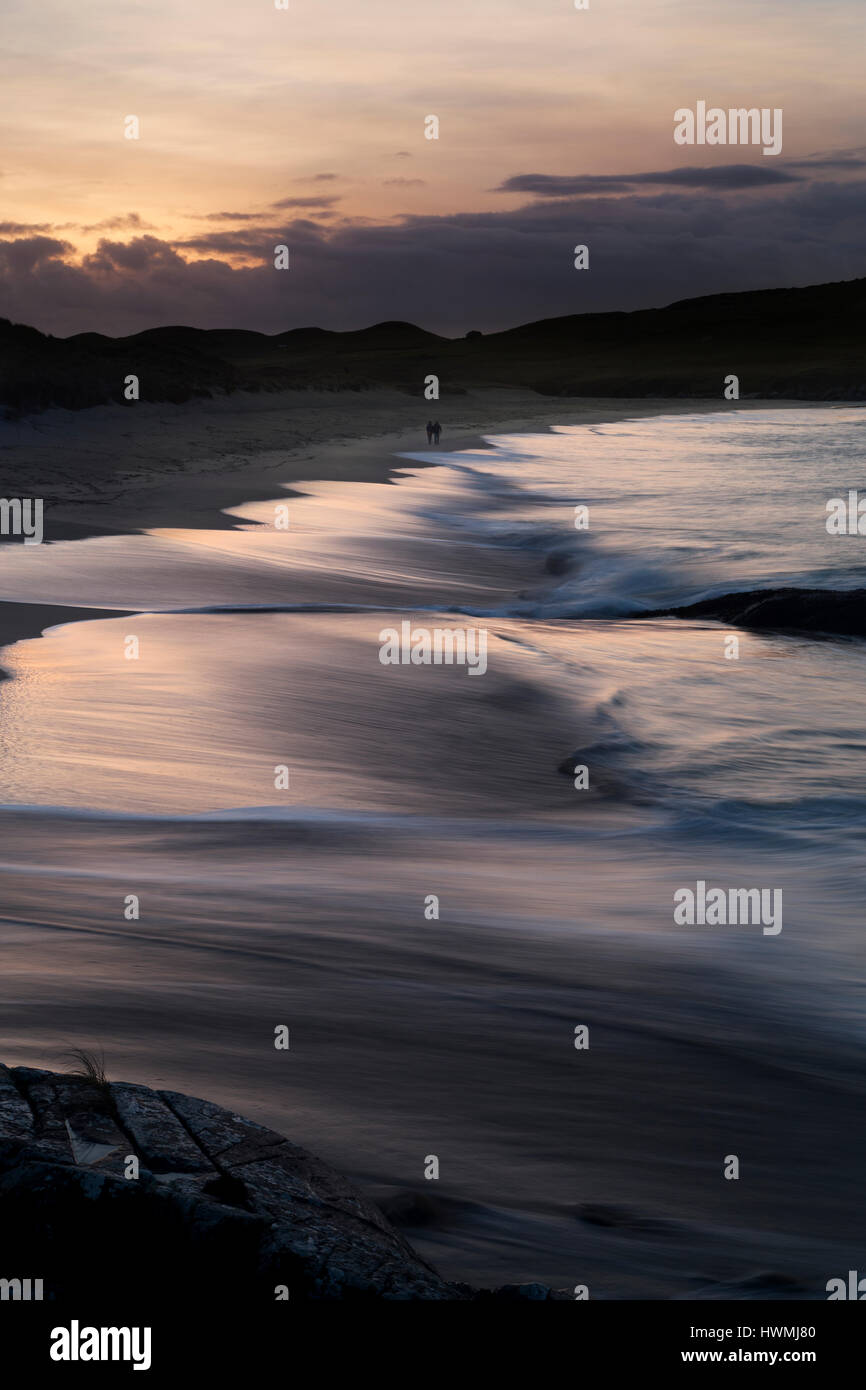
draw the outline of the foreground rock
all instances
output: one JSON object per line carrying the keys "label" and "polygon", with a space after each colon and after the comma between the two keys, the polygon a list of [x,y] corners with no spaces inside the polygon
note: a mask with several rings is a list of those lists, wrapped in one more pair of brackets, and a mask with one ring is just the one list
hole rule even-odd
{"label": "foreground rock", "polygon": [[446,1282],[412,1248],[380,1211],[334,1170],[280,1135],[216,1105],[178,1093],[123,1083],[98,1084],[82,1077],[0,1065],[0,1229],[2,1233],[2,1278],[42,1278],[45,1299],[111,1301],[120,1296],[135,1303],[229,1297],[236,1302],[343,1299],[456,1300],[553,1297],[545,1286],[529,1285],[484,1292]]}
{"label": "foreground rock", "polygon": [[866,637],[866,589],[839,591],[788,587],[727,594],[678,608],[658,610],[639,615],[643,618],[673,617],[718,620],[740,627],[761,631],[787,631],[814,635]]}

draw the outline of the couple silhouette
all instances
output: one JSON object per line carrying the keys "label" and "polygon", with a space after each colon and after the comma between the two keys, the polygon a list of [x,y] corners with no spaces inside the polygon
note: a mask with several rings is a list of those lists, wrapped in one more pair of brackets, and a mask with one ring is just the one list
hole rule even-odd
{"label": "couple silhouette", "polygon": [[441,426],[439,422],[432,422],[428,420],[426,428],[428,443],[435,442],[438,446],[441,430]]}

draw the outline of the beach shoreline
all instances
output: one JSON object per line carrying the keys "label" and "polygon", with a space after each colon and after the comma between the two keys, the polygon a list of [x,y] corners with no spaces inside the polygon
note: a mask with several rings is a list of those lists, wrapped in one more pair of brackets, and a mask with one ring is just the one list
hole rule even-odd
{"label": "beach shoreline", "polygon": [[[406,453],[449,453],[487,448],[486,438],[497,435],[544,433],[557,426],[590,425],[670,414],[703,414],[725,409],[723,400],[547,397],[528,390],[486,389],[429,402],[387,389],[363,393],[293,392],[263,396],[250,394],[172,405],[138,403],[133,421],[122,406],[106,406],[78,412],[56,410],[15,422],[0,422],[0,496],[45,497],[45,544],[166,529],[230,530],[245,523],[229,512],[245,503],[298,495],[291,485],[309,481],[390,482],[402,468],[427,465],[399,457]],[[61,623],[117,616],[129,611],[41,605],[0,600],[0,650]],[[423,426],[428,415],[444,417],[442,441],[438,447],[426,444]],[[767,409],[767,401],[736,402],[735,409]],[[801,402],[771,402],[772,409],[798,408]],[[0,545],[22,541],[0,539]]]}
{"label": "beach shoreline", "polygon": [[[268,501],[239,505],[217,533],[198,528],[122,535],[4,555],[6,596],[59,630],[6,653],[17,678],[4,686],[3,928],[11,991],[3,1057],[53,1069],[73,1046],[104,1054],[111,1074],[212,1100],[309,1146],[410,1223],[421,1191],[426,1222],[410,1239],[447,1277],[489,1286],[528,1279],[566,1288],[579,1278],[600,1298],[808,1296],[857,1261],[850,1223],[859,1178],[846,1146],[862,1043],[857,918],[844,888],[861,852],[856,829],[865,776],[851,745],[863,650],[802,644],[773,647],[748,632],[732,664],[717,626],[633,619],[633,600],[799,571],[844,576],[857,556],[832,548],[818,499],[836,486],[837,459],[856,456],[862,416],[679,414],[665,403],[656,415],[545,437],[499,436],[496,454],[457,458],[457,429],[440,469],[417,466],[435,452],[398,431],[261,458]],[[423,625],[478,617],[489,630],[490,668],[481,682],[461,670],[380,661],[381,627],[412,615]],[[748,920],[696,931],[671,916],[680,887],[708,882],[785,892],[784,931],[770,938]],[[188,485],[248,491],[254,468],[208,479],[201,459]],[[273,498],[295,470],[290,536],[275,534]],[[291,1053],[274,1066],[271,1026],[292,1027]],[[117,604],[137,617],[66,625]],[[573,527],[574,500],[593,506],[590,536]],[[442,1159],[442,1187],[426,1187],[426,1154]],[[726,1154],[742,1157],[744,1182],[726,1182]],[[808,727],[821,732],[816,746],[790,735]],[[779,525],[766,536],[767,495]],[[332,465],[345,480],[314,484]],[[167,516],[179,499],[161,482]]]}

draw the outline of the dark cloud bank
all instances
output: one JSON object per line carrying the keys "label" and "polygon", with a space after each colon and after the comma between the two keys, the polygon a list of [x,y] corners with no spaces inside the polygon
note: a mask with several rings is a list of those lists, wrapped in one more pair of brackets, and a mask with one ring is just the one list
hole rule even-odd
{"label": "dark cloud bank", "polygon": [[[858,177],[859,161],[846,156],[849,181],[815,182],[815,172],[830,173],[819,161],[798,161],[776,171],[745,165],[652,174],[566,178],[525,173],[507,181],[502,191],[535,194],[536,201],[511,211],[406,217],[397,225],[341,221],[328,209],[331,199],[312,199],[308,216],[294,217],[304,199],[284,199],[286,220],[272,210],[229,229],[205,228],[194,238],[170,243],[151,233],[101,241],[96,252],[77,265],[71,243],[44,230],[0,239],[0,314],[62,336],[91,329],[118,336],[169,322],[205,328],[231,326],[273,333],[305,324],[345,330],[387,319],[406,319],[448,335],[502,328],[548,316],[647,307],[704,294],[851,279],[866,274],[863,228],[866,211],[866,181]],[[280,242],[291,248],[291,270],[273,269],[273,248]],[[577,243],[590,246],[590,271],[572,268]]]}

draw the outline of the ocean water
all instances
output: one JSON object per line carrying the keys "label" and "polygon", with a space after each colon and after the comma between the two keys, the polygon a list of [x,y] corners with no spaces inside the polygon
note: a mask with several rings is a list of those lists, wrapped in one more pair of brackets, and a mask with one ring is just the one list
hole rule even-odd
{"label": "ocean water", "polygon": [[[827,534],[826,501],[865,485],[864,412],[817,408],[655,418],[491,439],[486,450],[404,456],[391,484],[302,483],[281,499],[235,507],[236,531],[180,530],[0,549],[0,599],[135,610],[131,616],[65,625],[4,650],[0,704],[0,929],[5,952],[2,1059],[52,1067],[74,1045],[103,1049],[110,1075],[203,1094],[270,1124],[352,1174],[377,1197],[416,1193],[413,1240],[448,1276],[480,1282],[588,1283],[592,1297],[687,1297],[733,1281],[748,1298],[756,1271],[786,1275],[792,1295],[822,1298],[825,1282],[862,1260],[863,876],[865,645],[741,632],[735,660],[723,624],[640,616],[720,593],[792,583],[843,590],[866,585],[863,538]],[[485,629],[488,668],[380,663],[381,631],[407,620],[415,627]],[[782,890],[783,926],[677,924],[673,894],[695,884]],[[273,1050],[276,1025],[291,1027],[291,1051]],[[439,1182],[423,1179],[429,1154],[440,1158]],[[723,1178],[728,1155],[740,1158],[740,1179]],[[589,507],[589,529],[575,529],[575,507]],[[577,1027],[589,1028],[589,1049],[574,1048]],[[587,789],[562,768],[586,766]]]}

